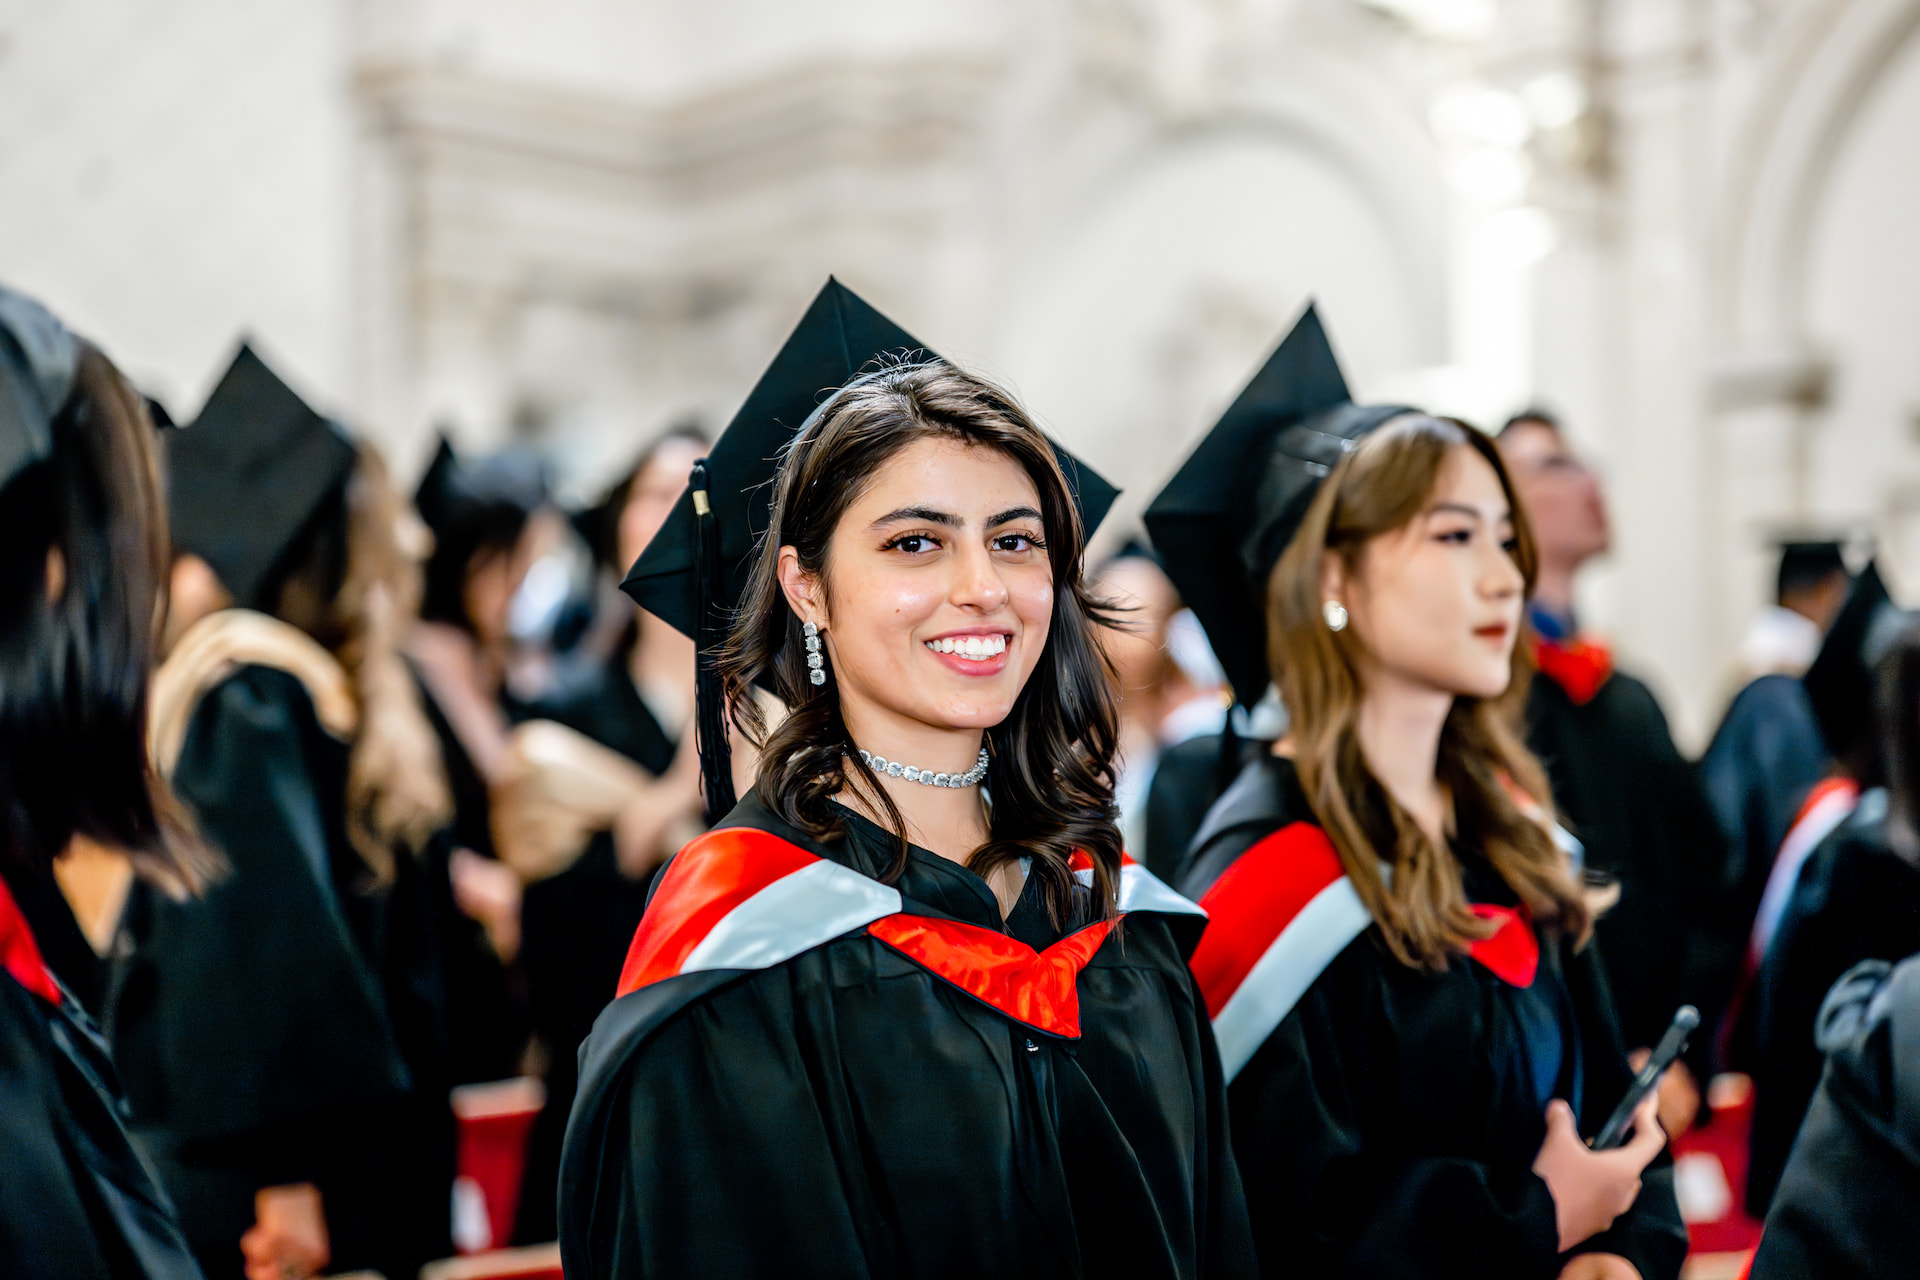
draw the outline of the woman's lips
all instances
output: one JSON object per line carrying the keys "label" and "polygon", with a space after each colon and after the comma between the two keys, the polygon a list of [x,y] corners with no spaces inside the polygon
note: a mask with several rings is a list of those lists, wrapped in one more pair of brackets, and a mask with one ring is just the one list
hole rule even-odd
{"label": "woman's lips", "polygon": [[1502,623],[1476,628],[1474,632],[1476,636],[1491,642],[1504,642],[1512,632],[1512,628],[1507,624]]}
{"label": "woman's lips", "polygon": [[[973,657],[965,652],[943,652],[931,642],[923,642],[923,649],[953,672],[968,677],[981,678],[996,675],[1005,669],[1009,660],[1011,637],[994,637],[1001,641],[997,646],[998,652]],[[953,637],[957,640],[969,637]]]}

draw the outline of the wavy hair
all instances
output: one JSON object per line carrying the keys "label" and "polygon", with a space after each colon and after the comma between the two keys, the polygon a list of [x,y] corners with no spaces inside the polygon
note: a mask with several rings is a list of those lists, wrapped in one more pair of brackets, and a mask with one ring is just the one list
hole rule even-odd
{"label": "wavy hair", "polygon": [[[1093,628],[1113,625],[1110,613],[1082,583],[1084,531],[1076,502],[1048,440],[1007,392],[942,360],[885,364],[835,395],[791,445],[776,477],[770,526],[759,547],[719,667],[734,723],[760,751],[755,793],[772,811],[816,839],[843,835],[845,822],[830,801],[849,788],[885,816],[900,845],[888,881],[904,871],[909,846],[900,810],[866,769],[846,767],[851,750],[834,677],[818,688],[809,683],[801,625],[780,587],[776,567],[782,546],[794,546],[801,569],[825,582],[832,576],[831,541],[841,518],[888,459],[920,439],[946,439],[996,451],[1023,467],[1039,494],[1054,590],[1050,629],[1044,652],[1006,719],[986,732],[993,796],[988,840],[970,855],[968,866],[981,875],[1026,856],[1056,922],[1068,916],[1075,886],[1070,859],[1079,851],[1092,859],[1094,900],[1103,918],[1116,913],[1121,851],[1112,792],[1118,723],[1110,672]],[[768,684],[789,710],[773,728],[752,693],[755,683]]]}
{"label": "wavy hair", "polygon": [[345,826],[350,842],[379,885],[391,881],[396,853],[418,854],[453,814],[449,784],[438,764],[440,748],[400,648],[417,610],[421,593],[420,568],[402,547],[399,530],[405,512],[380,453],[362,441],[354,470],[335,498],[323,506],[299,539],[269,596],[275,616],[307,633],[335,656],[350,678],[360,717],[348,757]]}
{"label": "wavy hair", "polygon": [[[1512,512],[1517,562],[1530,593],[1538,567],[1532,533],[1495,445],[1483,433],[1457,420],[1409,414],[1389,421],[1349,451],[1323,483],[1268,581],[1268,658],[1292,718],[1296,765],[1308,800],[1395,958],[1410,967],[1438,970],[1492,929],[1469,910],[1454,852],[1433,842],[1370,772],[1357,739],[1358,710],[1364,693],[1354,632],[1326,628],[1321,615],[1322,565],[1327,554],[1339,556],[1350,576],[1359,574],[1364,550],[1374,539],[1404,527],[1426,507],[1449,455],[1468,448],[1492,466]],[[1525,903],[1536,923],[1586,941],[1593,914],[1547,827],[1551,793],[1543,768],[1523,743],[1517,729],[1532,666],[1524,644],[1515,644],[1512,680],[1497,699],[1457,696],[1443,721],[1436,772],[1453,805],[1457,841],[1477,851]]]}

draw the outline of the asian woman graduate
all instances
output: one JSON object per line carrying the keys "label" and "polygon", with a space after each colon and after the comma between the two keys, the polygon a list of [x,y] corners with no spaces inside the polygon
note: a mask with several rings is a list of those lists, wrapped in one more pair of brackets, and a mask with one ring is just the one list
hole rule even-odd
{"label": "asian woman graduate", "polygon": [[157,764],[231,869],[202,899],[182,904],[145,891],[131,894],[108,1021],[116,1060],[127,1082],[134,1132],[163,1180],[208,1275],[296,1280],[329,1268],[406,1275],[451,1250],[449,1201],[454,1159],[444,930],[454,913],[450,890],[424,854],[451,811],[445,779],[433,766],[436,744],[399,648],[417,593],[415,565],[400,547],[400,503],[376,457],[308,405],[245,345],[194,424],[165,436],[176,561],[169,624],[177,634],[154,683],[153,734]]}
{"label": "asian woman graduate", "polygon": [[16,901],[46,891],[72,857],[111,846],[144,878],[179,896],[203,886],[214,866],[147,763],[146,722],[156,614],[166,570],[166,528],[151,425],[139,397],[99,351],[74,337],[36,302],[0,287],[0,969],[0,1274],[12,1280],[199,1280],[201,1273],[168,1204],[121,1127],[122,1101],[104,1040],[69,990],[53,976]]}
{"label": "asian woman graduate", "polygon": [[[1201,1276],[1252,1274],[1250,1235],[1226,1137],[1220,1072],[1185,955],[1202,920],[1193,906],[1125,860],[1113,822],[1114,702],[1093,638],[1099,609],[1080,583],[1083,533],[1113,492],[1049,441],[1005,393],[935,357],[841,286],[829,281],[635,567],[627,588],[653,614],[703,636],[701,732],[709,797],[726,787],[713,678],[723,680],[732,714],[761,752],[753,792],[668,864],[633,942],[619,992],[589,1037],[563,1161],[560,1239],[568,1277]],[[735,599],[730,634],[714,665],[714,629]],[[787,710],[777,721],[760,701],[768,685]]]}
{"label": "asian woman graduate", "polygon": [[1230,1087],[1232,1138],[1265,1273],[1336,1277],[1673,1278],[1687,1249],[1651,1100],[1636,1113],[1630,1142],[1603,1153],[1585,1144],[1626,1092],[1631,1076],[1589,939],[1592,909],[1547,816],[1544,775],[1511,729],[1516,644],[1532,561],[1528,531],[1490,440],[1465,425],[1399,409],[1352,406],[1318,318],[1311,309],[1146,513],[1146,523],[1182,593],[1206,627],[1241,699],[1251,704],[1274,678],[1292,719],[1288,736],[1242,771],[1197,834],[1182,884],[1211,914],[1192,964],[1208,1003]]}

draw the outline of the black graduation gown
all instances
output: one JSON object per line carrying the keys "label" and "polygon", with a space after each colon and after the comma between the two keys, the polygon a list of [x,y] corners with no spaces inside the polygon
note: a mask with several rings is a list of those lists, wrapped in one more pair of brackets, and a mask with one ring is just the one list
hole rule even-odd
{"label": "black graduation gown", "polygon": [[1249,760],[1268,753],[1272,744],[1269,740],[1203,735],[1169,746],[1160,756],[1147,796],[1144,851],[1132,851],[1155,875],[1176,884],[1186,864],[1189,848],[1207,813]]}
{"label": "black graduation gown", "polygon": [[456,1084],[494,1081],[518,1075],[528,1026],[521,978],[496,954],[483,926],[458,910],[452,892],[448,861],[456,849],[464,848],[487,858],[496,858],[491,828],[491,803],[487,785],[426,682],[415,669],[415,680],[424,712],[438,740],[455,811],[448,827],[431,842],[422,859],[429,891],[436,900],[436,911],[446,921],[442,934],[451,1076]]}
{"label": "black graduation gown", "polygon": [[[1655,1044],[1681,1003],[1695,1004],[1710,1027],[1731,992],[1753,916],[1723,893],[1726,857],[1723,837],[1692,766],[1679,754],[1657,702],[1644,683],[1615,671],[1588,702],[1577,703],[1559,683],[1542,674],[1532,681],[1527,705],[1528,743],[1547,769],[1557,811],[1584,847],[1586,867],[1615,877],[1621,900],[1597,922],[1598,952],[1617,1006],[1620,1028],[1629,1047]],[[1711,1038],[1700,1035],[1688,1057],[1704,1071]]]}
{"label": "black graduation gown", "polygon": [[[578,1049],[602,1009],[612,1000],[626,951],[643,914],[652,878],[631,881],[619,868],[611,831],[596,833],[578,859],[564,871],[528,886],[523,899],[521,952],[533,1029],[548,1050],[547,1100],[531,1134],[514,1236],[521,1244],[553,1240],[557,1229],[554,1213],[560,1151],[578,1077]],[[657,777],[672,765],[676,746],[636,690],[621,652],[550,697],[524,707],[523,717],[553,720],[615,750]]]}
{"label": "black graduation gown", "polygon": [[201,1272],[163,1194],[135,1153],[121,1122],[122,1103],[105,1042],[73,997],[46,977],[33,938],[4,884],[0,884],[0,951],[7,972],[0,972],[0,1161],[0,1274],[13,1280],[200,1280]]}
{"label": "black graduation gown", "polygon": [[1821,1011],[1821,1042],[1829,1047],[1826,1067],[1784,1172],[1750,1272],[1751,1280],[1893,1280],[1912,1276],[1920,1248],[1920,1130],[1920,974],[1911,960],[1891,970],[1883,963],[1850,972],[1832,992]]}
{"label": "black graduation gown", "polygon": [[[1240,1053],[1247,1055],[1228,1087],[1233,1140],[1265,1274],[1416,1280],[1475,1277],[1554,1280],[1562,1267],[1552,1195],[1530,1168],[1545,1134],[1544,1109],[1551,1096],[1569,1100],[1586,1135],[1597,1131],[1631,1079],[1593,951],[1545,940],[1531,984],[1523,988],[1464,958],[1439,975],[1416,971],[1395,961],[1355,898],[1358,916],[1350,929],[1327,932],[1331,961],[1308,982],[1314,961],[1248,973],[1247,984],[1305,991],[1279,1021],[1253,1019],[1255,1040],[1236,1052],[1223,1020],[1221,992],[1208,991],[1229,1073]],[[1210,909],[1208,949],[1237,929],[1260,924],[1232,905],[1250,881],[1227,873],[1263,839],[1290,828],[1323,841],[1290,761],[1269,757],[1249,764],[1200,831],[1183,891]],[[1673,1192],[1671,1165],[1664,1155],[1647,1170],[1633,1209],[1575,1252],[1615,1252],[1635,1264],[1644,1280],[1673,1280],[1688,1248]],[[1511,891],[1483,864],[1466,868],[1470,900],[1511,906]],[[1209,956],[1200,953],[1194,967],[1206,975]]]}
{"label": "black graduation gown", "polygon": [[[622,983],[642,982],[603,1013],[582,1052],[582,1080],[563,1161],[560,1239],[569,1280],[651,1276],[1209,1276],[1253,1274],[1247,1222],[1226,1139],[1219,1065],[1183,954],[1198,917],[1136,908],[1108,933],[1101,924],[1065,932],[1050,925],[1032,883],[1005,924],[985,882],[957,865],[915,848],[892,899],[856,917],[870,920],[764,968],[689,969],[651,982],[650,938],[721,937],[741,916],[704,935],[681,885],[739,881],[760,858],[802,863],[832,891],[783,923],[789,943],[836,901],[868,905],[890,893],[874,879],[893,861],[893,840],[856,817],[846,838],[820,845],[789,829],[750,797],[716,831],[687,847],[663,876]],[[973,938],[941,974],[880,938],[894,929]],[[1055,945],[1092,954],[1076,977],[1031,950]],[[1001,974],[997,1005],[955,984]],[[1136,868],[1135,884],[1167,910],[1179,900]],[[1016,977],[979,959],[994,948],[1030,970]],[[750,897],[749,908],[777,900],[798,874]]]}
{"label": "black graduation gown", "polygon": [[208,839],[227,856],[231,872],[197,901],[178,903],[136,887],[127,919],[132,945],[110,1000],[110,1034],[132,1108],[132,1132],[180,1210],[182,1224],[210,1277],[240,1275],[239,1238],[254,1220],[254,1191],[263,1187],[311,1181],[321,1188],[336,1269],[368,1267],[403,1276],[450,1250],[449,1198],[453,1172],[453,1129],[444,1059],[443,1005],[432,911],[417,868],[402,858],[391,887],[373,892],[344,834],[346,747],[320,727],[309,693],[296,677],[271,667],[245,666],[204,695],[192,715],[172,783]]}
{"label": "black graduation gown", "polygon": [[1756,1052],[1751,1068],[1756,1086],[1746,1204],[1755,1216],[1766,1213],[1820,1077],[1823,1059],[1814,1038],[1816,1018],[1829,988],[1854,964],[1869,959],[1896,961],[1920,950],[1920,869],[1899,856],[1886,844],[1886,793],[1874,790],[1809,856],[1750,994]]}
{"label": "black graduation gown", "polygon": [[1737,901],[1735,915],[1752,922],[1776,854],[1809,792],[1829,772],[1830,756],[1802,681],[1779,673],[1753,679],[1733,700],[1700,763],[1699,773],[1705,793],[1725,836],[1729,858],[1725,879]]}

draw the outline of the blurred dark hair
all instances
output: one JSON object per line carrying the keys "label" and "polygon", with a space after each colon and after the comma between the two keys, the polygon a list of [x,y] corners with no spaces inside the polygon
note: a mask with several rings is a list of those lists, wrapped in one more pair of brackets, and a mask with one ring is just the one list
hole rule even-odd
{"label": "blurred dark hair", "polygon": [[546,477],[536,459],[516,451],[470,462],[436,463],[416,500],[420,514],[434,534],[434,547],[425,567],[419,617],[473,631],[464,596],[470,572],[479,563],[513,551],[534,515],[549,503]]}
{"label": "blurred dark hair", "polygon": [[149,763],[148,693],[170,557],[153,430],[145,404],[103,354],[82,341],[73,392],[53,417],[51,454],[0,487],[0,864],[42,877],[76,834],[127,853],[138,873],[171,894],[184,895],[201,889],[220,864],[192,834],[190,820]]}
{"label": "blurred dark hair", "polygon": [[1510,431],[1518,427],[1530,424],[1543,426],[1557,432],[1563,429],[1561,420],[1555,412],[1538,405],[1529,405],[1510,416],[1496,434],[1496,438],[1503,437]]}
{"label": "blurred dark hair", "polygon": [[674,423],[647,444],[624,473],[595,506],[580,514],[575,525],[599,566],[621,577],[633,566],[619,563],[619,531],[621,519],[635,485],[666,445],[674,441],[687,441],[706,448],[713,442],[697,420],[685,419]]}
{"label": "blurred dark hair", "polygon": [[1890,842],[1907,860],[1920,866],[1920,618],[1906,623],[1876,666],[1875,718],[1878,753],[1865,763],[1878,775],[1861,778],[1863,789],[1883,782],[1888,789]]}
{"label": "blurred dark hair", "polygon": [[1840,544],[1833,542],[1792,542],[1782,546],[1776,581],[1776,603],[1783,604],[1788,596],[1817,588],[1837,575],[1845,578],[1849,573]]}
{"label": "blurred dark hair", "polygon": [[[760,751],[756,793],[780,817],[816,838],[836,837],[844,827],[831,802],[837,792],[850,787],[884,816],[901,843],[889,880],[903,872],[909,851],[904,821],[890,797],[866,769],[845,764],[852,747],[841,715],[835,677],[818,687],[809,683],[801,621],[792,611],[778,581],[780,548],[793,545],[803,570],[828,582],[830,542],[841,517],[890,458],[922,438],[953,440],[999,452],[1024,468],[1038,492],[1054,588],[1053,612],[1045,650],[1006,720],[986,732],[993,798],[988,841],[971,855],[968,865],[981,875],[1026,856],[1056,921],[1068,917],[1075,884],[1070,861],[1077,850],[1092,858],[1095,908],[1108,918],[1116,912],[1121,852],[1112,793],[1118,722],[1109,668],[1095,640],[1094,627],[1112,623],[1082,582],[1084,534],[1077,506],[1049,441],[1006,392],[943,361],[888,365],[835,397],[823,415],[794,442],[777,475],[769,528],[756,554],[720,668],[735,721]],[[790,713],[770,732],[752,689],[757,680],[769,683]]]}

